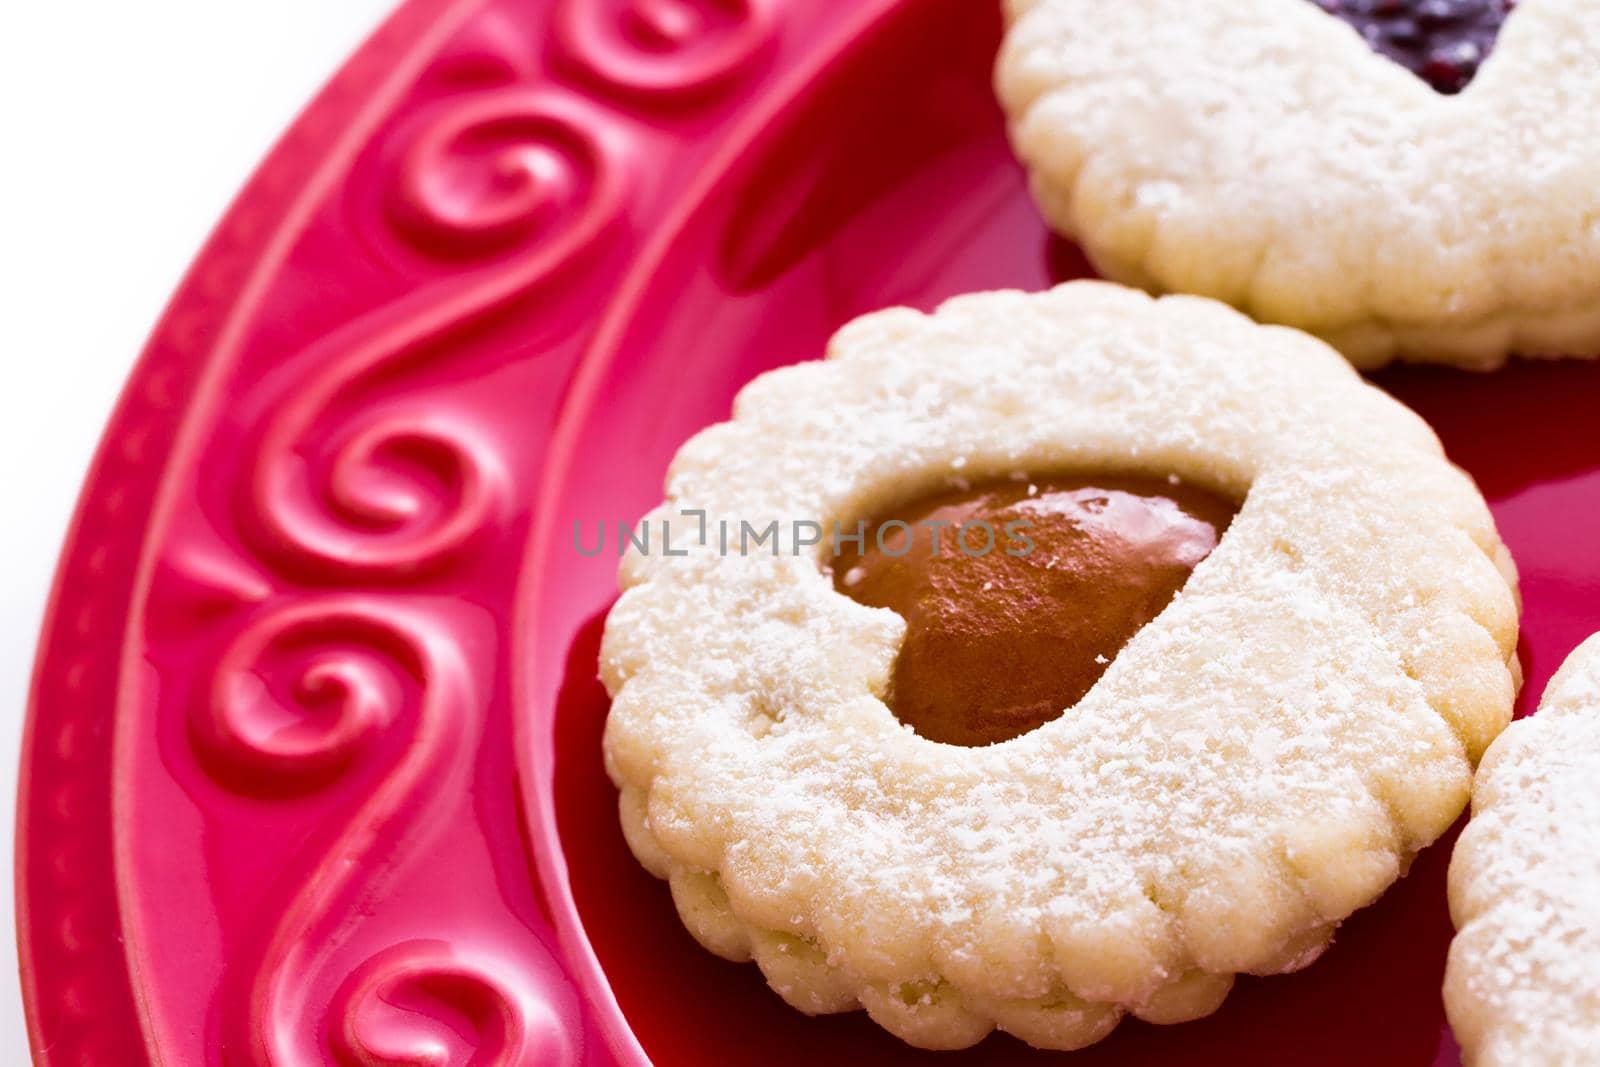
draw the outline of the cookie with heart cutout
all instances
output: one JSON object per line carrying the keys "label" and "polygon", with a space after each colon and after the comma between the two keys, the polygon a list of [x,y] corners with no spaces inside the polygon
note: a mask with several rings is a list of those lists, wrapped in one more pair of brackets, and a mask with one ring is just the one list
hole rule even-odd
{"label": "cookie with heart cutout", "polygon": [[1363,369],[1400,359],[1491,370],[1511,355],[1592,357],[1600,353],[1600,167],[1600,133],[1591,116],[1600,92],[1600,6],[1583,0],[1301,0],[1139,0],[1009,0],[1009,28],[996,68],[996,87],[1038,203],[1052,228],[1081,243],[1101,274],[1157,292],[1195,293],[1226,301],[1262,321],[1292,325],[1323,337]]}
{"label": "cookie with heart cutout", "polygon": [[732,420],[700,433],[677,454],[645,545],[630,548],[601,649],[601,675],[613,699],[604,742],[626,837],[641,864],[669,883],[683,923],[713,953],[756,962],[781,997],[807,1014],[861,1009],[904,1040],[929,1049],[968,1046],[997,1026],[1037,1046],[1067,1050],[1100,1040],[1125,1014],[1165,1024],[1209,1014],[1241,973],[1290,972],[1316,959],[1339,922],[1380,895],[1463,809],[1474,760],[1508,721],[1517,678],[1515,572],[1479,493],[1417,416],[1361,379],[1334,350],[1298,332],[1257,325],[1222,304],[1083,282],[1041,293],[997,292],[955,298],[932,314],[888,309],[844,326],[821,361],[771,371],[739,393]]}
{"label": "cookie with heart cutout", "polygon": [[1473,1067],[1589,1067],[1600,1062],[1600,638],[1598,634],[1575,651],[1550,683],[1536,715],[1512,725],[1488,750],[1473,788],[1473,817],[1456,845],[1450,868],[1450,904],[1458,932],[1451,946],[1444,985],[1445,1007],[1467,1063]]}

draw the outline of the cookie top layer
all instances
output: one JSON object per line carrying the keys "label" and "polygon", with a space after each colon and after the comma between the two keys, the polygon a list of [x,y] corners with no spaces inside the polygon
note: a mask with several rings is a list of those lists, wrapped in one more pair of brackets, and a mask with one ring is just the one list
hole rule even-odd
{"label": "cookie top layer", "polygon": [[1451,947],[1444,991],[1449,1016],[1468,1063],[1485,1067],[1517,1066],[1580,1067],[1600,1063],[1600,638],[1598,634],[1575,651],[1552,681],[1535,716],[1513,725],[1488,751],[1473,790],[1473,817],[1457,844],[1450,869],[1450,901],[1458,933]]}
{"label": "cookie top layer", "polygon": [[1587,0],[1522,0],[1506,18],[1493,52],[1461,94],[1446,96],[1372,48],[1353,27],[1306,0],[1139,0],[1010,0],[1012,24],[997,64],[996,86],[1041,207],[1052,227],[1081,242],[1102,274],[1155,291],[1196,293],[1227,301],[1261,320],[1293,325],[1328,339],[1364,368],[1398,358],[1492,368],[1510,354],[1600,354],[1600,195],[1591,176],[1600,171],[1600,133],[1591,116],[1600,89],[1600,7]]}
{"label": "cookie top layer", "polygon": [[[1363,380],[1330,348],[1299,333],[1260,325],[1210,300],[1151,297],[1104,283],[1073,283],[1042,294],[999,292],[954,298],[930,316],[903,308],[870,315],[841,329],[824,360],[761,376],[738,395],[732,420],[699,433],[677,455],[655,523],[669,522],[685,557],[630,553],[602,645],[602,676],[614,699],[605,744],[613,779],[646,807],[652,869],[715,872],[739,921],[815,944],[833,969],[856,983],[942,982],[971,1005],[1069,991],[1085,1000],[1136,1007],[1188,972],[1284,971],[1315,957],[1335,923],[1388,887],[1411,854],[1447,828],[1466,802],[1472,761],[1510,717],[1517,622],[1512,570],[1482,498],[1420,418]],[[932,742],[897,721],[884,700],[906,626],[892,610],[867,607],[834,590],[822,547],[789,535],[798,520],[849,525],[944,487],[1027,472],[1043,475],[1111,471],[1178,479],[1243,503],[1232,524],[1174,601],[1131,639],[1070,713],[1003,743],[971,749]],[[737,525],[780,524],[780,545],[724,554],[688,509]]]}

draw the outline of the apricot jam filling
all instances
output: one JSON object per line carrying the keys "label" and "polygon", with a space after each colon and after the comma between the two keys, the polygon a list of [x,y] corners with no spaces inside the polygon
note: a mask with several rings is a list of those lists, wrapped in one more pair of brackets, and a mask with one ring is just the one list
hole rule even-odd
{"label": "apricot jam filling", "polygon": [[1141,476],[1061,477],[998,480],[926,496],[866,521],[861,538],[840,538],[830,563],[835,589],[863,604],[895,610],[907,624],[886,700],[898,719],[932,741],[980,747],[1022,735],[1062,715],[1085,695],[1128,641],[1171,602],[1196,566],[1212,552],[1238,510],[1234,503],[1174,480]]}

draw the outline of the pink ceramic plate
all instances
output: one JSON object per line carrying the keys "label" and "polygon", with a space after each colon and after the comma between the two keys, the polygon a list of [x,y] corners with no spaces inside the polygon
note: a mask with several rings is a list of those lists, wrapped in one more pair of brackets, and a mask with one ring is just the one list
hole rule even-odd
{"label": "pink ceramic plate", "polygon": [[[1076,253],[1046,237],[1007,151],[986,81],[999,30],[994,2],[966,0],[411,0],[348,65],[278,147],[218,230],[156,332],[107,433],[67,549],[40,656],[22,791],[18,853],[22,946],[35,1058],[53,1064],[394,1064],[1025,1063],[1061,1060],[996,1036],[968,1053],[935,1057],[905,1048],[858,1016],[806,1019],[781,1005],[752,969],[719,962],[690,944],[665,892],[626,855],[598,752],[605,699],[594,680],[598,622],[612,595],[615,561],[573,551],[573,522],[631,520],[657,499],[665,462],[686,435],[725,416],[736,388],[762,369],[818,355],[830,330],[864,310],[997,286],[1038,287],[1085,272]],[[1523,365],[1490,377],[1402,371],[1384,381],[1427,415],[1488,492],[1526,577],[1529,698],[1580,636],[1600,626],[1600,436],[1593,431],[1600,365]],[[1131,1023],[1076,1063],[1455,1063],[1437,994],[1449,928],[1442,893],[1447,844],[1431,849],[1386,900],[1348,923],[1327,958],[1295,978],[1246,982],[1212,1019],[1166,1030]]]}

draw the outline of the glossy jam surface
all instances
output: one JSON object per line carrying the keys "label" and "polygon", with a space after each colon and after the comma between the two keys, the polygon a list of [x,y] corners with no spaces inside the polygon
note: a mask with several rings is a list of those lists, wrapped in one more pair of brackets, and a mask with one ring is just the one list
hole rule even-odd
{"label": "glossy jam surface", "polygon": [[1517,0],[1311,0],[1321,8],[1355,27],[1374,50],[1398,63],[1428,82],[1435,90],[1447,94],[1458,93],[1469,84],[1494,47],[1505,19]]}
{"label": "glossy jam surface", "polygon": [[1086,694],[1125,644],[1169,603],[1197,565],[1213,550],[1237,508],[1203,490],[1162,479],[1118,477],[1058,477],[992,482],[919,499],[866,522],[860,545],[841,538],[831,564],[836,588],[863,604],[895,610],[908,623],[887,699],[897,718],[931,740],[966,746],[982,746],[1016,737],[1060,716]]}

